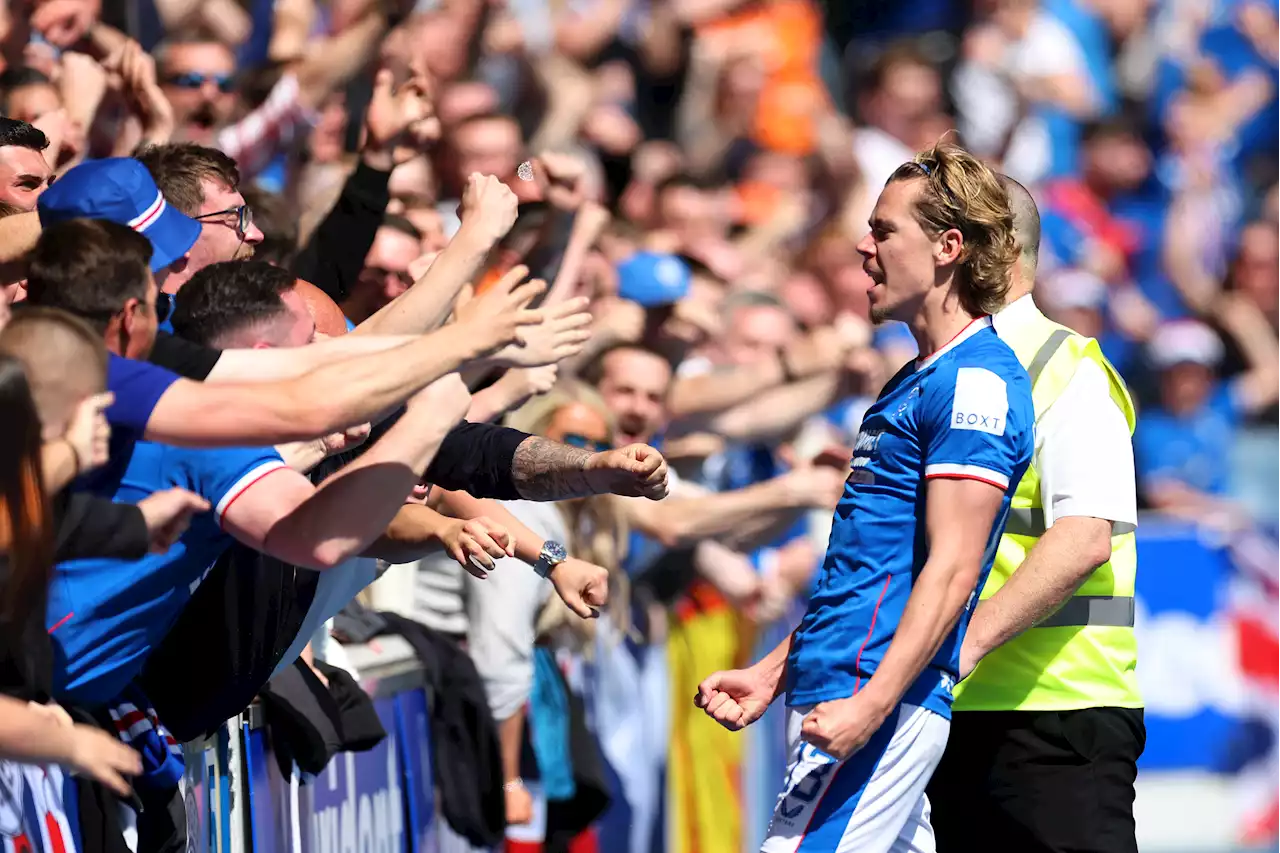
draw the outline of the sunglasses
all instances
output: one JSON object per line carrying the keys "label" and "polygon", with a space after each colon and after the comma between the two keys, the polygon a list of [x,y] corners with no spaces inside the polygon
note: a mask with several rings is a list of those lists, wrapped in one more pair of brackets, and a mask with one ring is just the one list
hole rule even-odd
{"label": "sunglasses", "polygon": [[239,206],[193,217],[197,221],[203,221],[218,217],[224,217],[228,215],[236,215],[235,229],[242,235],[246,234],[253,222],[253,213],[248,203]]}
{"label": "sunglasses", "polygon": [[209,75],[196,72],[186,72],[169,76],[165,80],[166,84],[178,88],[195,90],[201,88],[208,82],[214,83],[221,93],[230,93],[234,87],[234,79],[232,75],[226,74],[213,74]]}
{"label": "sunglasses", "polygon": [[563,436],[561,440],[564,444],[596,453],[603,452],[613,448],[611,443],[594,439],[578,434],[571,433]]}

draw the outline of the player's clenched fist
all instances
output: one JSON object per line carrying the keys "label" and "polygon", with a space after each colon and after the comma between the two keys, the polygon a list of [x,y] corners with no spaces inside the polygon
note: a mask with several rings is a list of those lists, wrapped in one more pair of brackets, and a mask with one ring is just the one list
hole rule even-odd
{"label": "player's clenched fist", "polygon": [[804,719],[802,723],[801,734],[803,739],[832,757],[841,760],[847,758],[867,743],[887,717],[887,710],[867,691],[847,698],[817,704]]}
{"label": "player's clenched fist", "polygon": [[775,691],[766,681],[752,669],[715,672],[700,684],[694,700],[697,707],[701,708],[713,719],[729,730],[736,731],[746,727],[763,715],[775,697]]}

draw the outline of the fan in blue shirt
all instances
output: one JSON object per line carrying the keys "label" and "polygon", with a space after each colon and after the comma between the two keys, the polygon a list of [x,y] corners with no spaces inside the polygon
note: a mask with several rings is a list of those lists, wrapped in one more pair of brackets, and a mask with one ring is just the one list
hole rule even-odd
{"label": "fan in blue shirt", "polygon": [[842,499],[836,509],[828,551],[806,613],[792,636],[752,668],[712,674],[700,686],[695,702],[725,727],[736,730],[757,720],[785,688],[788,707],[789,767],[762,850],[766,853],[886,853],[934,848],[925,788],[945,748],[963,634],[1003,531],[1013,491],[1030,462],[1035,422],[1028,377],[1011,349],[994,334],[988,314],[1002,306],[1016,253],[1008,198],[992,171],[961,149],[941,145],[895,170],[881,194],[870,221],[871,233],[857,245],[869,278],[873,321],[905,321],[925,357],[910,363],[888,382],[862,421]]}
{"label": "fan in blue shirt", "polygon": [[179,448],[142,441],[136,444],[114,500],[133,503],[159,491],[179,485],[206,498],[215,511],[195,516],[188,530],[169,551],[132,562],[101,559],[80,560],[58,565],[50,590],[47,617],[55,649],[55,694],[93,705],[111,700],[140,672],[149,652],[163,638],[210,567],[232,541],[220,524],[229,506],[255,483],[285,466],[278,453],[269,448],[206,450]]}

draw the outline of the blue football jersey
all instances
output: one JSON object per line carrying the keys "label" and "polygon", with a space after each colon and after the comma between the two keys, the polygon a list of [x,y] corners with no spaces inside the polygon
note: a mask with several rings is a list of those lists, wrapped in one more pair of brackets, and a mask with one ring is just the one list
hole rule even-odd
{"label": "blue football jersey", "polygon": [[849,697],[874,674],[895,633],[914,583],[928,556],[925,509],[927,480],[937,477],[978,479],[1004,489],[1003,504],[991,529],[979,581],[955,629],[902,700],[949,716],[961,642],[973,605],[991,567],[1008,512],[1010,498],[1032,457],[1034,416],[1028,377],[1012,351],[997,337],[988,318],[980,318],[932,357],[906,365],[887,385],[865,415],[855,443],[850,475],[834,518],[827,554],[806,613],[797,631],[788,662],[788,705],[796,706]]}
{"label": "blue football jersey", "polygon": [[140,672],[151,650],[164,637],[211,566],[233,540],[220,526],[229,505],[261,478],[286,466],[272,448],[189,449],[138,441],[115,497],[118,502],[135,503],[155,492],[178,486],[203,496],[214,509],[195,517],[186,533],[165,554],[152,554],[138,561],[87,559],[58,564],[50,587],[47,620],[55,652],[54,695],[93,705],[111,700]]}

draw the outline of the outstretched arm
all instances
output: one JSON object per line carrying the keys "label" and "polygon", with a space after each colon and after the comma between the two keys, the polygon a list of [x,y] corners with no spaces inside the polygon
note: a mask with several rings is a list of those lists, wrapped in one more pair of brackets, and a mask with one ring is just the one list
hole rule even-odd
{"label": "outstretched arm", "polygon": [[303,476],[283,468],[267,473],[237,496],[220,501],[221,523],[241,542],[294,565],[321,570],[331,568],[363,552],[382,535],[421,476],[448,430],[460,419],[470,398],[456,375],[437,382],[414,398],[405,415],[360,458],[314,488]]}

